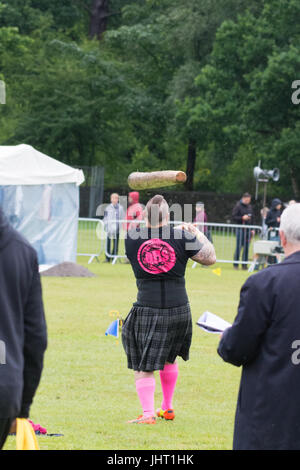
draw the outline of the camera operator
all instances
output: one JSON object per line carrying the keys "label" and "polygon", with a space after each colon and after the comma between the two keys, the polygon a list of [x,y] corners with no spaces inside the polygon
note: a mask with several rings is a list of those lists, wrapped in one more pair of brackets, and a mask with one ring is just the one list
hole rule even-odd
{"label": "camera operator", "polygon": [[[253,211],[251,203],[251,195],[248,193],[244,193],[241,199],[235,206],[232,213],[232,220],[234,224],[238,224],[242,226],[249,225],[253,224]],[[239,261],[240,257],[241,250],[243,249],[242,261],[246,262],[248,261],[249,245],[253,234],[249,229],[242,228],[236,230],[236,248],[234,256],[235,263],[233,268],[238,269],[238,263],[235,261]],[[242,265],[243,269],[247,270],[247,265],[246,263]]]}
{"label": "camera operator", "polygon": [[[275,228],[279,228],[282,209],[282,203],[280,199],[276,198],[272,200],[271,208],[268,212],[266,218],[266,226],[267,224],[269,230]],[[276,233],[276,236],[271,239],[279,240],[279,233]]]}
{"label": "camera operator", "polygon": [[[272,200],[271,208],[267,215],[266,220],[266,224],[268,228],[268,239],[271,241],[278,241],[278,245],[280,242],[279,233],[279,229],[281,217],[282,209],[282,203],[280,199],[276,198]],[[278,262],[278,256],[270,256],[268,259],[268,263],[271,264]],[[272,230],[276,228],[278,230]]]}

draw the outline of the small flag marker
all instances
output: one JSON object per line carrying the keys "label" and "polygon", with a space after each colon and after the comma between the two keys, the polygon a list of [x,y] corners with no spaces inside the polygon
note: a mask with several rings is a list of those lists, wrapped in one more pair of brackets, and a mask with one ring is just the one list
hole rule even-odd
{"label": "small flag marker", "polygon": [[212,271],[212,272],[218,276],[221,276],[221,268],[217,268]]}
{"label": "small flag marker", "polygon": [[110,310],[109,315],[111,317],[119,317],[119,311],[117,310]]}
{"label": "small flag marker", "polygon": [[108,328],[105,333],[105,336],[112,335],[110,336],[115,336],[117,339],[119,336],[119,319],[118,319],[113,322],[112,322]]}

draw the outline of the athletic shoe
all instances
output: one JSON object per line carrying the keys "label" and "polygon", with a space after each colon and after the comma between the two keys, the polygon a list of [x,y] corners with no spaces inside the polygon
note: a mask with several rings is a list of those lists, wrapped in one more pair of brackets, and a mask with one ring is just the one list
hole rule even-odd
{"label": "athletic shoe", "polygon": [[156,418],[157,417],[153,416],[148,417],[141,415],[136,419],[128,421],[128,423],[133,424],[155,424],[156,422]]}
{"label": "athletic shoe", "polygon": [[174,410],[172,409],[162,410],[164,409],[160,408],[156,410],[157,417],[159,417],[168,420],[174,420],[175,416]]}
{"label": "athletic shoe", "polygon": [[35,434],[40,435],[38,434],[43,434],[43,435],[47,434],[47,429],[42,427],[40,424],[36,424],[32,421],[28,419],[29,422],[32,426],[35,433]]}

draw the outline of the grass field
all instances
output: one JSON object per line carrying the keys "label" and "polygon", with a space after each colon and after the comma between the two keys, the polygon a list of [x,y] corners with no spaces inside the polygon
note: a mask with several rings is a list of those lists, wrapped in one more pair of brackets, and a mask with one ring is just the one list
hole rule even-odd
{"label": "grass field", "polygon": [[[95,262],[87,267],[96,274],[96,278],[43,278],[43,291],[48,330],[49,341],[42,380],[31,411],[31,419],[46,427],[49,433],[62,433],[64,437],[39,437],[40,449],[149,449],[153,450],[182,449],[230,449],[232,444],[233,423],[240,375],[240,370],[223,362],[216,352],[219,336],[205,333],[194,324],[205,309],[217,314],[231,322],[236,313],[241,285],[249,275],[246,271],[234,271],[231,265],[217,265],[213,267],[191,269],[191,261],[187,268],[186,280],[194,321],[193,339],[189,362],[178,360],[180,371],[174,402],[176,417],[173,423],[159,420],[155,426],[142,426],[128,425],[125,421],[136,417],[141,411],[134,384],[133,373],[127,369],[126,360],[121,341],[103,334],[113,319],[109,314],[110,310],[118,310],[124,319],[136,296],[135,281],[129,265],[119,263],[114,266]],[[160,406],[161,396],[159,376],[156,372],[156,407]],[[4,449],[15,449],[15,437],[9,437]],[[214,274],[213,269],[218,266],[222,269],[221,278]],[[79,258],[77,262],[87,266],[87,258]]]}

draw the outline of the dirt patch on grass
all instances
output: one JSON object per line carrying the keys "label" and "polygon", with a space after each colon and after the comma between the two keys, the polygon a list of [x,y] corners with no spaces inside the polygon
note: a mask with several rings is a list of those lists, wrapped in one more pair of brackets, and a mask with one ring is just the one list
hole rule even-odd
{"label": "dirt patch on grass", "polygon": [[70,262],[64,262],[59,264],[58,264],[42,272],[41,271],[41,276],[47,276],[68,277],[93,277],[97,276],[86,268],[78,264]]}

